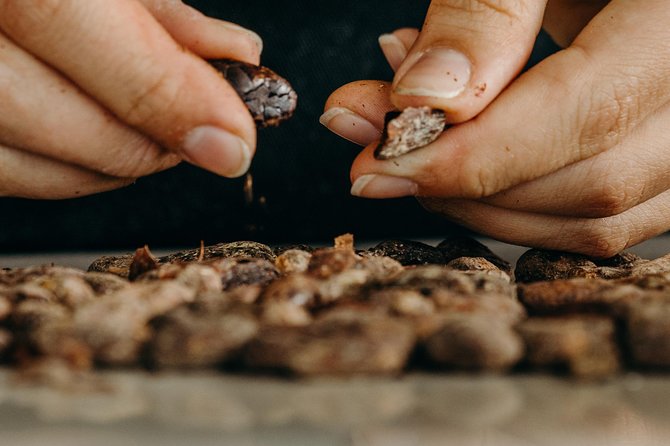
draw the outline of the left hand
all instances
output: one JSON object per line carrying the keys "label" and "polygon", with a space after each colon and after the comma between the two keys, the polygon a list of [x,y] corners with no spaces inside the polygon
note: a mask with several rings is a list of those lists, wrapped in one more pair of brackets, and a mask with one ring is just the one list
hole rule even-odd
{"label": "left hand", "polygon": [[252,116],[234,89],[205,59],[232,58],[255,64],[259,63],[262,43],[256,34],[232,23],[207,17],[178,0],[0,0],[0,196],[46,199],[72,198],[127,186],[137,178],[170,168],[183,159],[222,176],[237,177],[246,173],[255,148],[256,130]]}
{"label": "left hand", "polygon": [[[372,198],[386,198],[415,195],[431,210],[486,235],[512,243],[607,257],[670,229],[670,85],[666,78],[670,72],[670,11],[665,0],[649,0],[641,4],[624,0],[582,2],[550,0],[545,12],[536,0],[509,2],[442,0],[432,2],[422,34],[406,29],[381,39],[388,59],[399,70],[392,84],[373,81],[354,82],[333,92],[326,105],[328,127],[344,137],[366,145],[378,139],[385,111],[412,105],[428,105],[446,110],[451,123],[458,123],[431,145],[393,160],[380,161],[373,159],[374,144],[368,145],[351,167],[352,194]],[[515,80],[528,55],[544,16],[544,27],[566,49],[550,57]],[[441,85],[449,71],[458,86],[449,91]]]}

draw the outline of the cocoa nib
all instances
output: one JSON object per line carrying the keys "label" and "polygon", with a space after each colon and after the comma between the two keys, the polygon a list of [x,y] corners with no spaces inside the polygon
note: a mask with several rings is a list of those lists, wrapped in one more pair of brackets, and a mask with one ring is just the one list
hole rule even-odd
{"label": "cocoa nib", "polygon": [[390,112],[386,115],[383,133],[379,144],[374,153],[376,159],[384,160],[397,157],[427,145],[435,141],[444,130],[446,125],[446,117],[444,111],[427,107],[409,107],[401,112]]}
{"label": "cocoa nib", "polygon": [[268,68],[228,59],[216,59],[208,62],[221,73],[236,91],[248,108],[258,127],[276,126],[291,117],[297,105],[297,95],[288,81]]}
{"label": "cocoa nib", "polygon": [[157,268],[158,264],[157,259],[153,256],[148,247],[146,245],[142,248],[137,249],[134,256],[131,265],[130,263],[128,278],[132,281],[144,273]]}

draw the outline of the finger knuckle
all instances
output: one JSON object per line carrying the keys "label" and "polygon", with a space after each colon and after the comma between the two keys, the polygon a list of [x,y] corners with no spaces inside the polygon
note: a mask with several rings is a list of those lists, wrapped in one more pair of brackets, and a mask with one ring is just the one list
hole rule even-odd
{"label": "finger knuckle", "polygon": [[183,83],[176,73],[148,68],[145,81],[132,84],[137,86],[129,92],[127,100],[120,113],[120,118],[129,125],[142,128],[151,127],[163,118],[166,111],[172,110],[179,99]]}
{"label": "finger knuckle", "polygon": [[596,194],[589,198],[586,204],[586,212],[589,217],[597,217],[599,218],[617,215],[625,211],[627,201],[621,191],[619,191],[611,187],[602,187]]}
{"label": "finger knuckle", "polygon": [[589,90],[585,101],[586,105],[583,109],[583,122],[579,123],[580,129],[578,143],[584,158],[601,152],[612,147],[620,141],[626,130],[630,128],[633,98],[625,95],[622,91],[616,90],[607,93],[602,90],[598,91]]}
{"label": "finger knuckle", "polygon": [[[610,76],[600,77],[602,81],[597,84],[595,89],[589,82],[581,91],[578,111],[575,115],[578,121],[576,125],[578,129],[578,144],[583,158],[599,153],[619,143],[631,128],[638,124],[642,106],[638,92],[641,91],[640,80],[634,76],[619,76],[615,73]],[[578,46],[573,46],[570,50],[574,52],[580,52],[585,63],[593,65],[593,70],[602,71],[596,68],[587,50],[582,49]]]}
{"label": "finger knuckle", "polygon": [[3,29],[16,38],[20,38],[39,34],[51,28],[52,24],[58,22],[69,15],[68,10],[68,6],[73,2],[70,0],[0,0],[0,15]]}
{"label": "finger knuckle", "polygon": [[160,158],[158,146],[150,140],[145,138],[138,138],[138,140],[126,145],[119,146],[112,150],[111,156],[104,166],[99,169],[100,173],[113,177],[122,178],[138,178],[153,173]]}
{"label": "finger knuckle", "polygon": [[639,194],[637,190],[632,190],[628,183],[619,176],[616,171],[613,173],[608,173],[599,181],[599,185],[591,189],[587,194],[584,205],[585,212],[591,217],[608,217],[617,215],[626,211],[635,204]]}
{"label": "finger knuckle", "polygon": [[609,258],[621,252],[627,247],[629,238],[626,229],[617,225],[617,219],[609,218],[589,219],[575,237],[579,252],[591,256],[599,258]]}
{"label": "finger knuckle", "polygon": [[458,190],[457,196],[465,198],[477,199],[489,196],[503,189],[502,184],[504,179],[499,172],[494,171],[495,163],[490,163],[478,158],[477,159],[469,158],[462,163],[455,171],[456,179],[456,183]]}

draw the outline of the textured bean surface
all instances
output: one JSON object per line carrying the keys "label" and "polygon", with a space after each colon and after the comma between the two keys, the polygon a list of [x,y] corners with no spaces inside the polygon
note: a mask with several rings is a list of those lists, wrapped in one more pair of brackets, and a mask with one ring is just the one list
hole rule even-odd
{"label": "textured bean surface", "polygon": [[425,146],[436,140],[444,130],[446,125],[446,114],[441,110],[431,109],[427,107],[409,107],[401,112],[390,112],[386,114],[384,128],[380,142],[374,153],[375,158],[382,160],[394,158]]}
{"label": "textured bean surface", "polygon": [[219,71],[233,87],[242,99],[249,110],[257,126],[261,127],[276,126],[291,117],[297,105],[297,95],[288,81],[266,67],[256,66],[243,62],[225,59],[209,60],[211,65]]}

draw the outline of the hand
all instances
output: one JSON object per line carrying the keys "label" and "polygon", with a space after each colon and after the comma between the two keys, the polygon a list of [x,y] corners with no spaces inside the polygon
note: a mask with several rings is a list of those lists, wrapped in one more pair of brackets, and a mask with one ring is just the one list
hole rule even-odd
{"label": "hand", "polygon": [[[582,2],[550,0],[544,17],[546,30],[566,48],[514,79],[526,59],[544,12],[537,1],[528,0],[515,2],[441,0],[432,3],[423,31],[414,42],[406,29],[380,39],[388,59],[399,68],[392,85],[369,81],[350,84],[333,93],[326,104],[326,115],[336,116],[326,124],[337,132],[364,145],[378,138],[382,113],[392,108],[423,104],[446,109],[452,123],[463,123],[450,128],[433,144],[393,160],[377,161],[372,156],[374,145],[369,146],[357,157],[352,168],[352,194],[374,198],[417,195],[426,207],[479,232],[507,242],[606,257],[670,229],[670,84],[666,81],[670,70],[670,9],[664,0],[649,0],[641,4],[624,0]],[[368,122],[367,132],[349,132],[348,117]],[[443,87],[446,72],[458,74],[457,89]]]}
{"label": "hand", "polygon": [[246,108],[230,85],[202,59],[209,58],[232,58],[258,64],[262,43],[257,35],[234,24],[208,18],[177,0],[0,0],[0,195],[40,198],[64,198],[94,193],[123,186],[142,176],[171,167],[183,159],[224,176],[239,176],[246,171],[255,147],[255,126]]}

